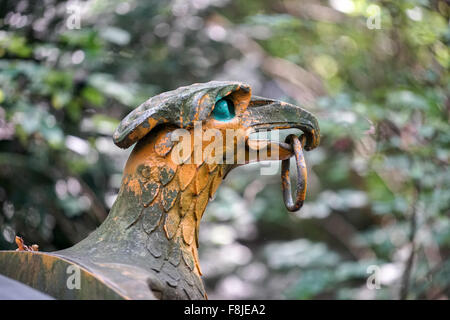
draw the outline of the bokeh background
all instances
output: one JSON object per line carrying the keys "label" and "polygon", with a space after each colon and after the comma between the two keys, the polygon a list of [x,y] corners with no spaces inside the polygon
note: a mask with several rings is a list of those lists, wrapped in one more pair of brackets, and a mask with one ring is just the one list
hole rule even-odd
{"label": "bokeh background", "polygon": [[185,85],[212,80],[237,80],[249,83],[255,94],[299,104],[312,111],[320,119],[322,146],[306,155],[309,178],[307,201],[299,213],[287,213],[282,200],[279,175],[261,176],[259,164],[238,168],[228,176],[205,214],[200,233],[200,256],[209,298],[323,299],[448,299],[450,291],[450,193],[449,4],[441,0],[370,1],[366,0],[297,1],[291,0],[236,0],[112,1],[1,0],[0,8],[0,249],[15,249],[14,236],[19,233],[29,243],[37,243],[44,252],[65,248],[81,240],[102,222],[113,203],[120,186],[122,169],[130,150],[124,151],[113,145],[111,134],[122,118],[150,96]]}

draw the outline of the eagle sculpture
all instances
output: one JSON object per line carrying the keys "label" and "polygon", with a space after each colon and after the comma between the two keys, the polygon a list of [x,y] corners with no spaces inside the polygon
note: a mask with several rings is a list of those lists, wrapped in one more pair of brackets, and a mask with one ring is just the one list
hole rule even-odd
{"label": "eagle sculpture", "polygon": [[[20,244],[20,251],[0,251],[0,273],[60,299],[207,299],[197,251],[200,221],[207,205],[228,172],[239,165],[264,160],[282,160],[282,185],[287,208],[291,211],[299,209],[305,197],[306,185],[306,169],[301,149],[312,150],[319,144],[319,129],[317,119],[309,112],[298,106],[252,95],[250,85],[238,82],[214,81],[183,87],[152,97],[134,110],[123,119],[113,136],[115,144],[124,149],[136,144],[125,166],[120,190],[116,200],[106,220],[84,240],[67,249],[49,253],[40,252]],[[256,140],[249,138],[248,132],[297,128],[304,133],[299,137],[290,135],[285,142]],[[298,173],[297,196],[292,201],[289,177],[289,158],[295,154]],[[211,142],[221,135],[225,138],[227,129],[237,133],[232,139],[232,143],[218,140],[221,152],[205,152]],[[238,141],[243,141],[244,161],[237,161],[236,152]],[[187,142],[174,135],[181,130],[190,134]],[[195,140],[196,135],[213,132],[214,138]],[[182,143],[192,149],[179,148]],[[256,157],[251,157],[251,152],[256,150]]]}

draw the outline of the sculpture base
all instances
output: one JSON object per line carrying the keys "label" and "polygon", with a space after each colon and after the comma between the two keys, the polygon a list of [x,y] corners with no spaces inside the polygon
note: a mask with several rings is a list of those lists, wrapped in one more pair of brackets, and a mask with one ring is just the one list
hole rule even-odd
{"label": "sculpture base", "polygon": [[0,251],[0,273],[47,294],[57,299],[115,299],[156,299],[148,289],[145,271],[130,265],[120,265],[109,266],[110,274],[102,274],[95,270],[90,270],[83,265],[56,254],[40,252],[18,251]]}

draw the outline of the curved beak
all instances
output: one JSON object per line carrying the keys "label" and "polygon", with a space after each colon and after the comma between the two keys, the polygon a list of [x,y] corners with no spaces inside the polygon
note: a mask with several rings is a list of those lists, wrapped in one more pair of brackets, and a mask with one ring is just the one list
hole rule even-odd
{"label": "curved beak", "polygon": [[[253,132],[264,131],[268,131],[297,128],[301,130],[305,137],[304,149],[308,151],[317,147],[320,142],[320,131],[317,119],[312,113],[298,106],[287,103],[261,97],[253,96],[246,110],[242,116],[244,127]],[[263,156],[258,156],[258,158],[250,162],[269,160],[284,160],[293,155],[291,145],[282,142],[263,140],[257,140],[247,139],[247,146],[251,149],[260,151],[264,149]]]}

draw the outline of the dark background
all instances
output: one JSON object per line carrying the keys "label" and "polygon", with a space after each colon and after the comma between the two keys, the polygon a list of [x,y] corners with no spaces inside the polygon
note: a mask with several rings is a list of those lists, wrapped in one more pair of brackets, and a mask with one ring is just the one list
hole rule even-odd
{"label": "dark background", "polygon": [[[287,212],[282,201],[279,175],[260,176],[259,165],[245,166],[232,172],[219,189],[217,197],[207,208],[200,234],[200,257],[209,298],[328,299],[447,299],[450,293],[450,175],[448,167],[450,155],[449,44],[449,2],[426,0],[391,1],[342,0],[324,1],[189,0],[171,1],[80,1],[80,29],[74,29],[72,1],[1,0],[0,9],[0,249],[15,249],[14,236],[19,233],[28,244],[37,243],[44,252],[65,248],[81,240],[104,220],[120,186],[122,169],[129,152],[113,145],[111,135],[121,118],[150,96],[185,85],[212,80],[236,80],[250,83],[255,94],[295,103],[312,111],[320,121],[322,145],[306,155],[309,179],[307,200],[302,210],[293,214]],[[375,290],[366,285],[374,265],[381,289]]]}

